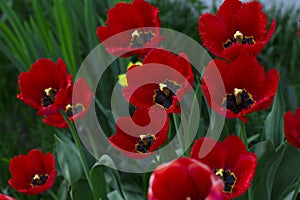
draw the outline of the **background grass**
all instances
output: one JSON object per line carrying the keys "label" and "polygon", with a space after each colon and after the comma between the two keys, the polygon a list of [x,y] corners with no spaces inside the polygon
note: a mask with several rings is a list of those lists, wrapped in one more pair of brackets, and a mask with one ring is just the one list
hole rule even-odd
{"label": "background grass", "polygon": [[[38,148],[44,151],[53,151],[55,129],[42,123],[40,117],[36,115],[35,111],[16,98],[18,91],[17,81],[19,73],[28,70],[31,64],[41,57],[46,57],[56,61],[61,56],[66,62],[70,72],[75,74],[85,56],[99,43],[95,32],[97,27],[104,24],[107,9],[115,4],[117,0],[100,1],[94,0],[32,0],[11,0],[9,1],[0,1],[0,77],[0,130],[1,135],[0,144],[0,192],[17,195],[21,199],[47,199],[48,195],[43,197],[38,196],[30,198],[25,195],[15,193],[7,184],[10,175],[8,170],[9,159],[18,154],[26,154],[31,148]],[[300,11],[292,8],[283,12],[279,6],[266,11],[270,19],[276,19],[277,25],[276,31],[269,43],[258,58],[267,69],[276,68],[280,73],[280,88],[283,93],[285,108],[294,111],[299,104],[300,96],[300,84],[299,80],[300,66],[299,52],[300,48],[298,33],[298,19],[300,15]],[[164,0],[150,0],[151,3],[160,9],[160,16],[163,27],[174,29],[188,35],[201,43],[197,30],[197,23],[200,15],[205,7],[203,3],[195,0],[184,1]],[[249,116],[250,120],[246,127],[253,144],[264,137],[262,132],[265,120],[270,110],[254,113]],[[201,131],[206,130],[209,121],[207,109],[203,109],[203,116],[201,123]],[[223,132],[231,133],[236,130],[235,120],[226,120],[226,127]],[[116,82],[116,74],[111,74],[109,78]],[[121,71],[125,70],[119,63],[115,63]],[[129,180],[129,175],[122,177],[123,181]],[[139,183],[140,179],[136,178],[134,184]],[[108,108],[108,102],[101,102]],[[109,126],[106,131],[114,131]]]}

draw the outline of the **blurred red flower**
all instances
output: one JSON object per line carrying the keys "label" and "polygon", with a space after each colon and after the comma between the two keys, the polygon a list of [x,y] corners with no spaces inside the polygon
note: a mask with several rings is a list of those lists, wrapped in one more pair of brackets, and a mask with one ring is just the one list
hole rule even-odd
{"label": "blurred red flower", "polygon": [[183,99],[185,93],[192,90],[194,79],[191,66],[185,54],[176,55],[166,50],[160,49],[153,49],[144,58],[142,66],[134,66],[129,69],[126,74],[128,86],[124,88],[123,93],[126,100],[137,107],[148,108],[156,104],[164,108],[169,113],[180,113],[179,101]]}
{"label": "blurred red flower", "polygon": [[[259,64],[255,57],[246,54],[240,56],[235,60],[229,63],[222,60],[215,59],[208,64],[203,78],[202,89],[210,106],[215,111],[222,115],[226,114],[226,118],[239,118],[246,122],[248,121],[246,114],[265,109],[269,107],[272,102],[276,92],[278,85],[279,76],[278,72],[274,69],[269,70],[265,75],[264,71],[264,67]],[[215,84],[219,78],[220,75],[224,84],[226,94],[222,91],[220,86]]]}
{"label": "blurred red flower", "polygon": [[62,59],[58,59],[58,62],[56,63],[48,59],[41,58],[33,64],[28,72],[24,72],[20,74],[18,81],[20,90],[20,93],[17,97],[30,106],[38,110],[38,114],[43,115],[50,115],[58,112],[63,106],[65,102],[56,103],[56,97],[59,95],[60,91],[72,85],[72,76],[67,74],[67,69],[65,64]]}
{"label": "blurred red flower", "polygon": [[43,193],[52,187],[57,173],[55,169],[55,162],[53,154],[49,153],[45,154],[39,150],[35,149],[29,152],[28,155],[20,155],[16,156],[11,159],[9,168],[12,178],[8,182],[11,187],[20,192],[30,195],[34,195],[38,194]]}
{"label": "blurred red flower", "polygon": [[148,200],[163,200],[167,199],[178,200],[205,200],[219,200],[223,199],[222,191],[224,186],[221,180],[216,177],[208,166],[194,159],[186,158],[180,158],[167,164],[162,164],[151,174],[148,192]]}
{"label": "blurred red flower", "polygon": [[[147,2],[143,0],[134,0],[132,4],[123,2],[117,3],[114,8],[111,8],[108,12],[108,16],[106,22],[107,26],[99,26],[97,29],[97,34],[99,39],[107,49],[108,53],[118,56],[126,57],[137,54],[141,56],[145,54],[151,49],[148,48],[154,48],[158,46],[163,38],[159,35],[160,29],[160,21],[158,16],[159,10]],[[115,36],[113,40],[108,39],[113,36]],[[133,31],[126,31],[131,30]]]}
{"label": "blurred red flower", "polygon": [[284,130],[285,136],[288,142],[293,146],[297,148],[300,148],[300,107],[298,107],[293,115],[291,111],[287,111],[284,116]]}
{"label": "blurred red flower", "polygon": [[262,5],[257,1],[255,1],[244,3],[238,0],[225,0],[215,15],[206,13],[200,16],[199,21],[199,32],[204,46],[216,56],[225,58],[229,60],[233,60],[240,55],[246,53],[250,53],[254,55],[258,55],[274,33],[276,25],[275,20],[271,23],[269,31],[266,30],[268,20],[266,14],[262,12]]}
{"label": "blurred red flower", "polygon": [[0,200],[16,200],[16,199],[9,196],[3,195],[5,194],[0,194]]}
{"label": "blurred red flower", "polygon": [[196,159],[205,164],[209,166],[214,173],[221,179],[224,181],[224,187],[223,192],[225,198],[229,199],[237,197],[243,194],[250,186],[250,182],[254,176],[257,163],[257,158],[255,154],[246,150],[246,147],[239,137],[233,135],[228,137],[221,143],[211,138],[203,138],[196,140],[192,148],[191,153],[191,158]]}
{"label": "blurred red flower", "polygon": [[[75,83],[74,86],[69,87],[66,89],[61,91],[60,95],[57,95],[57,101],[60,102],[65,103],[62,105],[64,105],[63,109],[65,113],[66,113],[70,120],[72,122],[77,119],[83,117],[88,110],[91,104],[93,96],[93,92],[91,90],[89,86],[83,78],[79,78]],[[46,116],[43,120],[44,123],[55,127],[62,128],[68,128],[68,125],[61,114],[62,113],[58,113],[51,115]]]}
{"label": "blurred red flower", "polygon": [[116,125],[116,134],[111,136],[109,139],[112,144],[126,155],[130,157],[134,157],[139,158],[143,157],[142,154],[146,154],[154,151],[164,144],[166,141],[168,133],[169,123],[168,117],[164,109],[157,106],[152,108],[151,110],[146,110],[139,108],[137,108],[132,117],[128,116],[118,118]]}

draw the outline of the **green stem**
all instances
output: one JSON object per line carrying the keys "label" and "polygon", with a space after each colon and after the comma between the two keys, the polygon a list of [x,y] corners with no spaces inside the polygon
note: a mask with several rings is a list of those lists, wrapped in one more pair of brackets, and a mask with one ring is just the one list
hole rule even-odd
{"label": "green stem", "polygon": [[246,145],[247,149],[248,149],[247,135],[246,132],[245,122],[244,122],[240,120],[239,119],[240,123],[240,128],[238,134],[238,135],[242,140],[245,145]]}
{"label": "green stem", "polygon": [[296,200],[299,192],[300,186],[300,175],[299,173],[298,180],[297,179],[298,182],[296,186],[295,191],[293,195],[292,200]]}
{"label": "green stem", "polygon": [[254,200],[253,193],[253,187],[251,186],[248,190],[248,200]]}
{"label": "green stem", "polygon": [[63,110],[60,112],[66,121],[68,125],[71,132],[73,138],[75,142],[76,146],[79,151],[81,163],[83,167],[84,172],[89,185],[95,199],[94,187],[93,189],[93,187],[89,171],[90,171],[85,157],[84,154],[80,141],[80,139],[77,133],[73,124],[69,119],[69,118],[66,113]]}
{"label": "green stem", "polygon": [[[173,119],[176,132],[179,130],[179,122],[178,115],[176,114],[172,114]],[[184,148],[185,150],[184,146],[185,147],[184,141],[182,137],[181,138],[181,134],[177,135],[179,136],[179,144],[183,152],[184,153],[185,153]]]}
{"label": "green stem", "polygon": [[54,200],[59,200],[55,193],[50,189],[47,191]]}

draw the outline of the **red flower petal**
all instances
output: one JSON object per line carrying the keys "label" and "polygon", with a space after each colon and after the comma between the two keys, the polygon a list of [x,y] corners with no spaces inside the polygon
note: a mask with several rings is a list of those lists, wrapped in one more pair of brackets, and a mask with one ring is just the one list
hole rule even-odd
{"label": "red flower petal", "polygon": [[[250,182],[253,178],[255,173],[255,169],[257,164],[257,158],[255,154],[247,151],[245,146],[239,137],[232,135],[225,139],[222,143],[220,143],[211,138],[202,138],[197,140],[192,148],[191,154],[191,158],[197,159],[210,167],[212,171],[215,170],[223,170],[222,174],[223,173],[228,170],[235,175],[235,182],[230,193],[229,191],[224,192],[224,196],[228,199],[234,198],[239,196],[243,194],[250,186]],[[202,156],[200,150],[203,149],[208,151],[204,157]],[[210,146],[215,144],[212,148]]]}
{"label": "red flower petal", "polygon": [[[126,74],[128,85],[123,91],[126,100],[135,105],[139,107],[148,108],[155,104],[159,105],[165,108],[167,112],[171,113],[174,112],[180,112],[180,108],[178,104],[178,100],[182,100],[185,93],[191,90],[194,78],[191,68],[186,56],[183,54],[176,55],[172,53],[165,50],[159,49],[154,49],[149,52],[145,58],[142,66],[136,67],[132,67],[128,70]],[[168,106],[166,106],[162,103],[159,104],[155,99],[158,91],[162,93],[162,89],[160,88],[160,84],[167,84],[167,82],[174,86],[173,91],[172,88],[165,87],[173,93],[165,98],[169,98]]]}
{"label": "red flower petal", "polygon": [[[10,186],[20,192],[30,195],[35,195],[40,193],[44,193],[44,192],[52,187],[57,173],[55,169],[55,162],[54,157],[51,153],[44,154],[38,150],[32,150],[26,155],[22,155],[16,156],[11,159],[9,168],[11,173],[12,177],[9,181]],[[36,175],[42,176],[43,175],[47,175],[47,178],[44,183],[35,185],[33,187],[32,183],[33,177]]]}
{"label": "red flower petal", "polygon": [[[274,20],[272,23],[269,31],[266,30],[267,22],[267,18],[266,14],[262,12],[262,5],[256,1],[244,3],[238,0],[225,0],[215,15],[208,14],[206,13],[200,16],[199,21],[199,33],[203,42],[203,45],[210,51],[217,56],[222,57],[231,61],[235,59],[240,55],[247,53],[251,53],[252,55],[257,56],[269,40],[274,32],[276,24]],[[235,35],[238,31],[242,34],[240,42]],[[252,38],[251,42],[246,39],[248,38]],[[225,48],[224,44],[227,44]]]}
{"label": "red flower petal", "polygon": [[184,158],[180,158],[167,164],[164,164],[158,167],[153,173],[150,178],[150,182],[148,192],[148,200],[168,199],[172,199],[177,200],[190,198],[191,199],[223,199],[222,191],[223,187],[222,181],[217,179],[208,167],[200,162],[193,159]]}
{"label": "red flower petal", "polygon": [[3,195],[5,194],[0,194],[0,200],[17,200],[9,196]]}
{"label": "red flower petal", "polygon": [[291,111],[286,112],[284,116],[284,130],[285,136],[288,142],[293,146],[297,148],[300,148],[300,108],[299,106],[296,110],[295,114],[293,115]]}
{"label": "red flower petal", "polygon": [[[121,2],[116,4],[114,8],[111,8],[108,12],[108,17],[106,22],[107,26],[101,26],[97,28],[97,34],[99,39],[107,49],[108,52],[114,55],[118,56],[127,57],[136,54],[141,56],[146,54],[150,50],[149,48],[157,47],[160,42],[163,38],[159,36],[159,32],[160,22],[158,15],[159,10],[147,2],[143,0],[134,0],[132,4]],[[135,30],[137,30],[140,32],[146,32],[151,31],[155,35],[148,41],[143,41],[145,42],[141,48],[131,47],[130,43],[132,39],[132,35]],[[116,37],[112,40],[108,39],[113,36]],[[144,28],[146,27],[159,27],[157,28]],[[115,35],[120,33],[123,33],[117,36]],[[133,31],[126,31],[131,30]]]}
{"label": "red flower petal", "polygon": [[157,106],[156,108],[152,108],[150,111],[139,108],[137,109],[132,117],[127,116],[118,118],[116,125],[116,134],[111,136],[109,139],[112,144],[117,148],[123,152],[126,156],[141,158],[141,152],[136,151],[136,145],[139,141],[141,135],[154,135],[155,139],[153,143],[148,150],[150,152],[154,151],[165,143],[167,138],[169,123],[165,110]]}
{"label": "red flower petal", "polygon": [[[265,74],[263,66],[259,65],[259,64],[255,57],[245,54],[230,63],[220,60],[214,60],[207,66],[205,74],[203,78],[202,88],[209,104],[215,111],[224,116],[226,110],[226,118],[239,118],[246,122],[247,120],[246,114],[268,108],[272,102],[276,92],[278,84],[279,76],[278,72],[275,70],[271,70]],[[232,95],[234,89],[245,89],[249,95],[251,95],[254,102],[249,108],[244,108],[240,111],[236,113],[229,109],[225,108],[224,99],[226,99],[226,95],[221,89],[220,81],[218,81],[222,76],[226,93]],[[218,68],[219,72],[215,70],[215,66]]]}

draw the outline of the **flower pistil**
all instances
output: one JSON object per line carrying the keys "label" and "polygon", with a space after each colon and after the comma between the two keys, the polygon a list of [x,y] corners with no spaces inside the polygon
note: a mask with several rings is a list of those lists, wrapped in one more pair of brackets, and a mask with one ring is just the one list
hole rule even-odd
{"label": "flower pistil", "polygon": [[130,47],[133,48],[142,48],[144,45],[146,43],[150,41],[151,41],[151,40],[155,34],[153,32],[149,31],[143,31],[145,30],[141,31],[136,30],[132,33],[132,37],[130,43]]}
{"label": "flower pistil", "polygon": [[165,107],[163,108],[168,109],[171,107],[173,99],[173,97],[177,91],[177,90],[181,88],[183,86],[180,84],[178,84],[174,81],[167,80],[164,82],[159,84],[159,89],[156,90],[154,95],[153,98],[155,103],[159,105]]}
{"label": "flower pistil", "polygon": [[148,153],[152,145],[156,139],[155,135],[140,135],[140,138],[138,142],[135,146],[136,151],[143,154],[144,153]]}
{"label": "flower pistil", "polygon": [[47,180],[49,175],[48,174],[44,174],[40,175],[39,174],[35,174],[31,181],[31,184],[29,184],[33,187],[41,185],[44,185],[45,184]]}
{"label": "flower pistil", "polygon": [[242,32],[238,31],[236,31],[234,35],[234,39],[226,39],[228,40],[224,43],[223,44],[224,49],[228,48],[234,44],[247,44],[251,45],[255,44],[255,41],[253,36],[244,36]]}
{"label": "flower pistil", "polygon": [[217,176],[223,180],[224,182],[224,188],[223,192],[227,192],[228,193],[232,192],[232,188],[233,189],[235,184],[237,180],[237,179],[234,173],[229,170],[219,169],[214,169],[213,171],[216,175]]}
{"label": "flower pistil", "polygon": [[223,101],[222,105],[236,114],[242,111],[242,109],[247,109],[251,107],[255,102],[253,99],[251,94],[249,93],[244,89],[234,88],[234,90],[232,94],[227,94]]}
{"label": "flower pistil", "polygon": [[55,100],[55,97],[57,93],[57,89],[54,89],[50,87],[46,89],[45,89],[43,93],[43,96],[41,100],[42,102],[42,106],[45,107],[46,107],[53,104]]}

